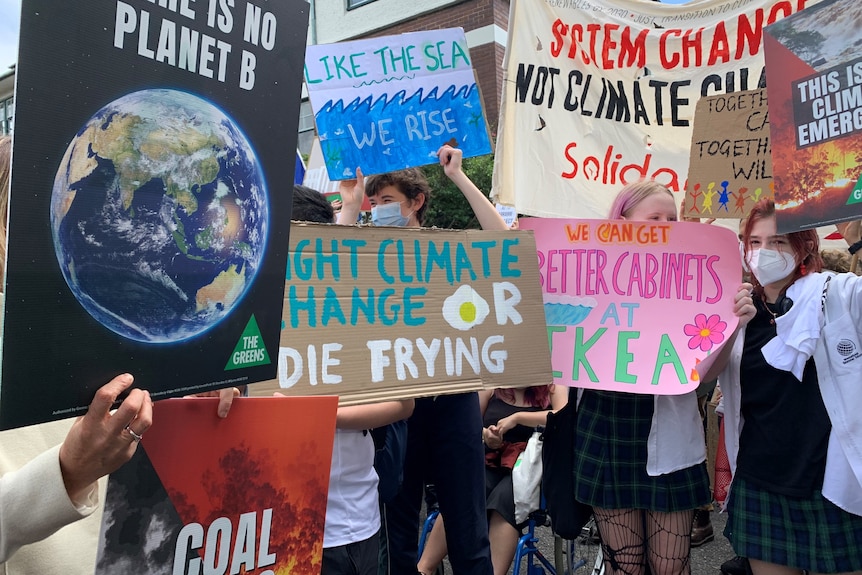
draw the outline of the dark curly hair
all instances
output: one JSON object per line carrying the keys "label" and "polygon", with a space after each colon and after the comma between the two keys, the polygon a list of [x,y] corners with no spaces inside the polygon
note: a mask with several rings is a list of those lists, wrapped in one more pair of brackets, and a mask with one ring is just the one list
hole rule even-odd
{"label": "dark curly hair", "polygon": [[431,188],[423,173],[417,167],[403,170],[370,176],[366,180],[365,194],[370,198],[376,196],[385,188],[389,186],[394,186],[410,200],[415,200],[420,194],[424,194],[424,203],[415,213],[417,221],[422,225],[424,214],[430,202]]}
{"label": "dark curly hair", "polygon": [[318,191],[302,185],[295,184],[293,191],[292,212],[291,219],[295,221],[304,221],[322,223],[333,223],[334,217],[334,209],[330,203],[323,194]]}

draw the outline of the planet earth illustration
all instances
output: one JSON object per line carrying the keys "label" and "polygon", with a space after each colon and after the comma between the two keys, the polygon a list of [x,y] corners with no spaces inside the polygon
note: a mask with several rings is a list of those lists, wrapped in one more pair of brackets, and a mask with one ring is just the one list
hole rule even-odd
{"label": "planet earth illustration", "polygon": [[83,125],[68,146],[55,176],[51,206],[51,222],[56,255],[66,282],[79,303],[102,325],[125,338],[146,343],[171,343],[199,336],[228,316],[250,288],[260,267],[268,238],[269,216],[266,185],[262,169],[251,144],[233,120],[208,101],[186,92],[164,89],[152,89],[127,94],[100,109]]}

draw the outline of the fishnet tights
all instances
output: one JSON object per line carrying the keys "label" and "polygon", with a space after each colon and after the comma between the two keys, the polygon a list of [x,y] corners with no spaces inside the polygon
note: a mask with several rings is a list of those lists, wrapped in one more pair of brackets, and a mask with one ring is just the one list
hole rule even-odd
{"label": "fishnet tights", "polygon": [[601,540],[607,575],[690,575],[690,544],[694,510],[679,512],[658,512],[645,510],[593,508]]}

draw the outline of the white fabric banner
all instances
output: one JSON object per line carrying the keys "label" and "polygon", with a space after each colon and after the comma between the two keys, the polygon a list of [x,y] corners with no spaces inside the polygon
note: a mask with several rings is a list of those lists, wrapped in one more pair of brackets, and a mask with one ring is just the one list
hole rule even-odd
{"label": "white fabric banner", "polygon": [[695,107],[699,97],[752,89],[765,86],[762,28],[820,0],[695,0],[680,6],[642,0],[512,0],[494,177],[494,199],[516,207],[518,212],[535,216],[605,218],[616,192],[626,183],[652,177],[682,196],[687,176]]}

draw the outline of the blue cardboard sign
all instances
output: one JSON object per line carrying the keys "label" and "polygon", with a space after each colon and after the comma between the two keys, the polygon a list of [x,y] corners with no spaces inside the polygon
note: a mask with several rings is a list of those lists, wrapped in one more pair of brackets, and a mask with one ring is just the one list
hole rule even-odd
{"label": "blue cardboard sign", "polygon": [[435,163],[438,147],[448,144],[461,149],[465,158],[487,154],[492,151],[487,125],[463,28],[441,29],[341,43],[308,46],[305,63],[305,75],[322,149],[330,180],[352,179],[358,166],[367,175]]}

